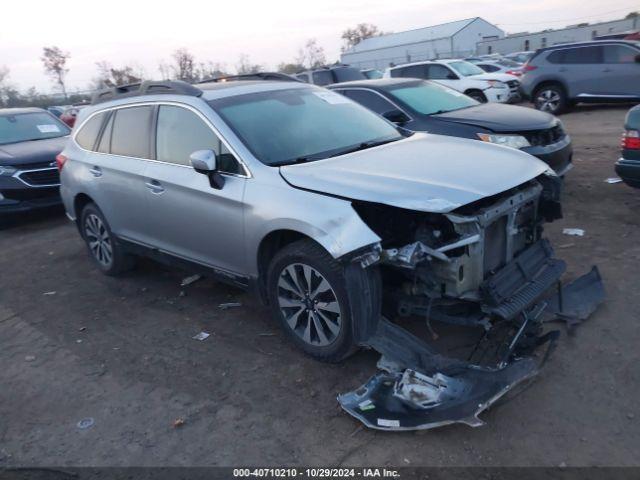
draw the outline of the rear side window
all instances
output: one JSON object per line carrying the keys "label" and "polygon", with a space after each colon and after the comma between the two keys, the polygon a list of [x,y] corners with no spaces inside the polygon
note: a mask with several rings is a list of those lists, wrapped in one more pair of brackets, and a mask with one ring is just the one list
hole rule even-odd
{"label": "rear side window", "polygon": [[550,63],[559,64],[595,64],[602,63],[602,46],[593,46],[591,47],[585,47],[557,50],[551,53],[547,58]]}
{"label": "rear side window", "polygon": [[604,52],[604,63],[610,64],[629,63],[635,63],[636,56],[640,55],[640,51],[631,48],[626,46],[620,45],[607,45],[603,46]]}
{"label": "rear side window", "polygon": [[500,68],[496,66],[487,64],[476,64],[485,71],[491,73],[496,72],[500,70]]}
{"label": "rear side window", "polygon": [[345,89],[343,90],[337,90],[342,94],[373,111],[379,114],[382,114],[397,109],[388,101],[376,93],[369,91],[361,90]]}
{"label": "rear side window", "polygon": [[327,70],[322,70],[320,71],[313,72],[313,83],[321,86],[328,85],[334,82],[333,75],[331,71]]}
{"label": "rear side window", "polygon": [[391,70],[390,73],[392,77],[415,78],[420,78],[422,79],[427,78],[426,69],[426,65],[414,65],[412,66],[404,67]]}
{"label": "rear side window", "polygon": [[116,110],[113,122],[111,141],[111,153],[113,154],[141,158],[150,158],[151,116],[153,107],[149,106],[143,106],[139,107],[129,107]]}
{"label": "rear side window", "polygon": [[84,124],[75,137],[77,143],[86,150],[94,150],[96,141],[100,132],[104,120],[107,114],[104,111],[93,116],[86,122]]}
{"label": "rear side window", "polygon": [[200,150],[212,150],[217,154],[218,169],[224,173],[242,174],[240,165],[235,158],[226,148],[222,142],[209,126],[197,115],[188,109],[176,106],[161,105],[159,109],[157,125],[156,150],[157,160],[180,165],[190,165],[190,155],[194,152]]}

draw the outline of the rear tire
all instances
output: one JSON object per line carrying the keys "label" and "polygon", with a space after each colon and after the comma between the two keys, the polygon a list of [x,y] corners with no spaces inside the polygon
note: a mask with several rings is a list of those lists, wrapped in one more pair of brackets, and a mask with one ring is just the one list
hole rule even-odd
{"label": "rear tire", "polygon": [[536,109],[555,115],[562,113],[568,109],[569,103],[565,90],[559,84],[548,84],[537,88],[533,96],[533,103]]}
{"label": "rear tire", "polygon": [[83,209],[80,218],[80,229],[88,249],[89,255],[104,275],[115,276],[131,269],[134,265],[134,257],[126,253],[113,234],[104,216],[98,207],[93,203],[88,203]]}
{"label": "rear tire", "polygon": [[[345,267],[332,258],[324,248],[310,239],[304,239],[287,245],[274,256],[269,265],[266,278],[268,299],[272,315],[281,325],[290,339],[309,356],[321,361],[333,363],[338,362],[354,353],[357,349],[354,333],[354,324],[364,325],[371,318],[359,318],[380,315],[380,291],[357,287],[354,283],[375,284],[377,272],[374,268],[362,269],[358,267],[356,280],[345,274]],[[370,312],[366,315],[359,312]]]}

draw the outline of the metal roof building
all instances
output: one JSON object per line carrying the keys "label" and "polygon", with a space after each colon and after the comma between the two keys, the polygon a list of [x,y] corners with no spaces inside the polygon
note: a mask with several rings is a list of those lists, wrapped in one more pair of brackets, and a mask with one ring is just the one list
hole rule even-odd
{"label": "metal roof building", "polygon": [[520,51],[534,50],[557,44],[592,40],[598,36],[636,30],[640,27],[640,16],[612,21],[572,26],[559,29],[552,29],[534,33],[529,32],[512,34],[500,39],[488,39],[477,44],[478,54],[485,54],[498,53],[505,54]]}
{"label": "metal roof building", "polygon": [[481,40],[503,38],[505,34],[501,29],[479,17],[475,17],[443,24],[368,38],[341,54],[341,62],[360,68],[385,68],[392,64],[399,64],[436,58],[465,57],[476,53],[476,44]]}

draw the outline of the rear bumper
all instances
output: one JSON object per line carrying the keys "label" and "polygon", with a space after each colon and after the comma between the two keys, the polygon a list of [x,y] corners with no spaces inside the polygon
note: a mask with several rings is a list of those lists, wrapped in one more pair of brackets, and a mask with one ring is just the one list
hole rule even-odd
{"label": "rear bumper", "polygon": [[563,176],[573,167],[572,160],[573,149],[570,137],[567,135],[561,141],[550,145],[524,148],[521,150],[536,157],[546,163],[555,171],[558,176]]}
{"label": "rear bumper", "polygon": [[640,188],[640,160],[632,160],[621,158],[616,162],[615,166],[615,170],[619,177],[628,185],[635,188]]}

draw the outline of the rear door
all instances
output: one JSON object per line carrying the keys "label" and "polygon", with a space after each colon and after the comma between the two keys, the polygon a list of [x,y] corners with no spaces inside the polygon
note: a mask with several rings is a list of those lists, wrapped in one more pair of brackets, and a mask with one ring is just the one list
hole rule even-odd
{"label": "rear door", "polygon": [[613,95],[626,95],[640,97],[640,63],[636,62],[636,57],[640,54],[640,50],[631,47],[626,45],[613,44],[603,46],[604,55],[603,53],[602,77],[603,93],[607,93]]}
{"label": "rear door", "polygon": [[548,62],[555,66],[559,75],[564,79],[568,87],[570,97],[574,98],[580,95],[596,95],[603,93],[602,76],[603,65],[602,62],[603,50],[601,46],[584,46],[557,50],[550,53],[547,58]]}
{"label": "rear door", "polygon": [[445,65],[437,64],[429,64],[426,78],[459,91],[461,91],[461,82],[458,75],[451,69]]}
{"label": "rear door", "polygon": [[[146,228],[155,239],[155,244],[162,250],[188,260],[233,273],[240,273],[245,269],[246,260],[244,256],[243,199],[247,173],[205,118],[190,107],[174,104],[160,104],[157,111],[155,150],[155,161],[149,162],[145,172],[145,194],[148,207],[144,220]],[[226,181],[221,189],[212,188],[207,175],[196,172],[190,165],[189,157],[195,150],[211,149],[217,153],[218,168]]]}
{"label": "rear door", "polygon": [[[150,244],[152,240],[142,227],[140,220],[146,213],[144,193],[144,170],[150,155],[150,143],[151,123],[153,107],[147,105],[121,108],[100,115],[108,115],[101,136],[93,147],[94,151],[86,157],[86,176],[89,193],[101,209],[115,234],[121,237]],[[79,143],[83,141],[84,126],[78,133],[76,139]],[[91,126],[92,117],[85,125],[88,133]]]}

